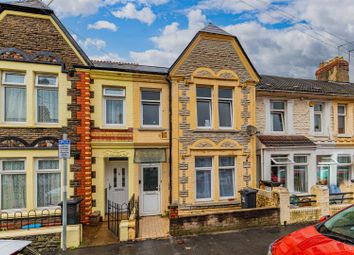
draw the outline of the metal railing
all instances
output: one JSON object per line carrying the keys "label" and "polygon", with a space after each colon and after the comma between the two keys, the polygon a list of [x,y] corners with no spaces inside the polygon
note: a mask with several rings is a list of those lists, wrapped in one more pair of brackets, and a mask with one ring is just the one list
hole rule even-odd
{"label": "metal railing", "polygon": [[316,203],[316,195],[311,194],[307,195],[296,195],[294,194],[290,196],[290,204],[296,206],[310,206],[313,204],[311,203]]}
{"label": "metal railing", "polygon": [[135,195],[133,195],[130,199],[128,203],[119,204],[108,200],[107,207],[108,211],[107,215],[108,221],[108,228],[114,235],[119,236],[119,225],[121,220],[125,220],[129,218],[131,214],[134,210],[134,208],[136,208],[135,213],[136,211],[136,216],[138,219],[138,200],[135,200]]}
{"label": "metal railing", "polygon": [[330,193],[329,196],[329,203],[332,204],[342,204],[346,202],[344,201],[349,201],[353,200],[353,192],[341,192],[339,193]]}
{"label": "metal railing", "polygon": [[3,231],[19,229],[30,229],[42,227],[53,226],[58,226],[62,224],[62,212],[60,208],[58,208],[51,210],[47,209],[37,210],[34,209],[27,212],[20,211],[10,212],[0,212],[0,231]]}

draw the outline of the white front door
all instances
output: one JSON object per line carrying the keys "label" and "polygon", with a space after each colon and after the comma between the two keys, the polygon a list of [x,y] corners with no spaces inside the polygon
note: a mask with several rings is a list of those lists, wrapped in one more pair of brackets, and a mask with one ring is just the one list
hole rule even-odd
{"label": "white front door", "polygon": [[127,188],[128,180],[128,162],[124,161],[108,161],[106,167],[106,182],[107,196],[107,200],[117,203],[121,205],[128,202],[128,186]]}
{"label": "white front door", "polygon": [[161,214],[161,196],[160,192],[161,188],[160,184],[161,182],[161,168],[159,164],[151,164],[147,165],[142,165],[141,168],[141,215],[154,215]]}

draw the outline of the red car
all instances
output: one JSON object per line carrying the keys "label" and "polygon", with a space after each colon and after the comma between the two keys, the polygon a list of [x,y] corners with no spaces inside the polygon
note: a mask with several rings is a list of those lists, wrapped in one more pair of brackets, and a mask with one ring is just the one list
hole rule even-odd
{"label": "red car", "polygon": [[307,227],[294,232],[277,240],[269,246],[268,255],[354,255],[354,205],[339,212],[331,217],[325,217],[321,218],[320,223],[314,226]]}

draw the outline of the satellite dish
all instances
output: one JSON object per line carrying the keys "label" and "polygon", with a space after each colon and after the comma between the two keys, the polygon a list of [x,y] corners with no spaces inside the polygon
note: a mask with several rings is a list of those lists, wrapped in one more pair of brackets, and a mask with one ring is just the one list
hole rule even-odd
{"label": "satellite dish", "polygon": [[251,136],[256,134],[257,133],[257,129],[256,127],[252,125],[248,125],[246,128],[246,130],[247,134]]}

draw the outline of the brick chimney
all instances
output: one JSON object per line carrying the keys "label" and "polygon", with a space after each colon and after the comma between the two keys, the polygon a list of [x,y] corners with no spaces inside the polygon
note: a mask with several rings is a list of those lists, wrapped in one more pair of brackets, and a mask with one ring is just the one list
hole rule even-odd
{"label": "brick chimney", "polygon": [[338,56],[334,58],[325,62],[321,63],[319,68],[316,72],[316,79],[321,81],[340,82],[346,83],[349,82],[349,63],[342,57]]}

